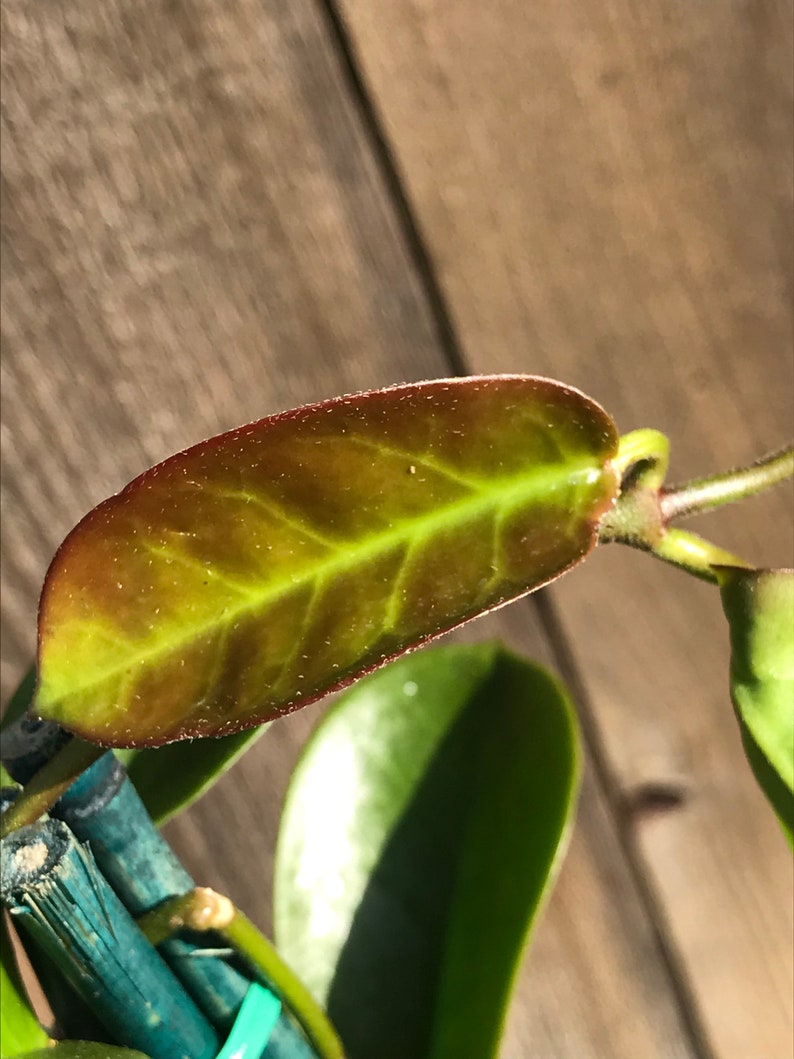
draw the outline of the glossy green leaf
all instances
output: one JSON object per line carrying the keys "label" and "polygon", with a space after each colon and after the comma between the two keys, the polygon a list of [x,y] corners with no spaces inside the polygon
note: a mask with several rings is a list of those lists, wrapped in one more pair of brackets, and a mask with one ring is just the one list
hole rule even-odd
{"label": "glossy green leaf", "polygon": [[794,570],[763,571],[729,567],[717,567],[724,610],[729,622],[731,641],[731,691],[748,759],[759,783],[776,812],[790,843],[794,829]]}
{"label": "glossy green leaf", "polygon": [[135,1050],[88,1041],[63,1041],[50,1048],[38,1049],[13,1058],[15,1059],[149,1059],[145,1054]]}
{"label": "glossy green leaf", "polygon": [[5,918],[0,915],[0,1059],[8,1059],[28,1050],[45,1046],[50,1039],[39,1023],[29,1004],[19,976]]}
{"label": "glossy green leaf", "polygon": [[361,681],[335,703],[306,747],[287,794],[278,843],[275,870],[274,922],[278,949],[329,1012],[351,1059],[454,1059],[495,1056],[512,983],[529,928],[545,893],[572,815],[579,770],[575,722],[565,691],[543,670],[491,644],[470,647],[444,647],[412,655]]}
{"label": "glossy green leaf", "polygon": [[239,759],[264,732],[269,724],[214,739],[176,742],[160,747],[128,751],[116,751],[124,760],[130,777],[154,822],[160,825],[186,808],[209,790]]}
{"label": "glossy green leaf", "polygon": [[93,741],[115,746],[154,745],[180,738],[239,731],[317,698],[421,641],[547,582],[581,559],[594,545],[598,519],[613,502],[619,484],[611,463],[618,443],[614,424],[591,399],[561,384],[529,376],[498,376],[439,381],[356,395],[274,416],[202,443],[159,464],[91,512],[65,540],[48,571],[40,607],[38,711]]}

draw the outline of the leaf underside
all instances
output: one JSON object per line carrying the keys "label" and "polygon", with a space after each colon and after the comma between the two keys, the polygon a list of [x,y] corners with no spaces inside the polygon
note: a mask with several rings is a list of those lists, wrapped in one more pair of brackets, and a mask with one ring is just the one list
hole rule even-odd
{"label": "leaf underside", "polygon": [[91,740],[113,746],[156,745],[176,739],[237,732],[311,701],[410,647],[545,583],[584,557],[594,545],[598,521],[619,488],[611,463],[618,443],[615,427],[604,411],[587,397],[561,384],[529,376],[496,376],[431,382],[356,395],[284,413],[210,439],[152,468],[86,516],[60,547],[46,578],[39,612],[39,682],[34,709]]}
{"label": "leaf underside", "polygon": [[410,656],[367,678],[340,698],[315,731],[293,776],[281,821],[275,866],[274,923],[279,950],[329,1011],[350,1059],[450,1059],[495,1057],[514,978],[526,938],[548,885],[573,813],[579,771],[575,719],[564,690],[542,670],[490,643],[471,647],[443,647]]}

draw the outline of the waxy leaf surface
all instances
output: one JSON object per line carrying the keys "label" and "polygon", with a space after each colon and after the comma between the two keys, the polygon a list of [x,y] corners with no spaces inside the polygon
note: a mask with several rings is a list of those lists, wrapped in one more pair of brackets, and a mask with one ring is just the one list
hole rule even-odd
{"label": "waxy leaf surface", "polygon": [[39,683],[34,708],[42,715],[104,745],[131,746],[238,731],[305,704],[432,636],[549,581],[586,555],[594,545],[598,521],[617,495],[618,484],[611,462],[617,448],[617,433],[609,417],[586,396],[559,383],[528,376],[497,376],[438,381],[355,395],[284,413],[218,436],[158,464],[90,513],[65,540],[48,571],[39,614]]}
{"label": "waxy leaf surface", "polygon": [[794,570],[750,570],[723,566],[716,568],[724,610],[730,626],[731,646],[731,692],[747,757],[761,787],[775,811],[790,843],[794,834]]}
{"label": "waxy leaf surface", "polygon": [[275,865],[274,924],[279,951],[329,1011],[350,1059],[454,1059],[495,1057],[512,985],[528,931],[548,887],[573,811],[578,774],[576,724],[565,690],[542,669],[489,643],[470,647],[442,647],[406,657],[361,681],[334,704],[312,736],[293,775],[282,816]]}

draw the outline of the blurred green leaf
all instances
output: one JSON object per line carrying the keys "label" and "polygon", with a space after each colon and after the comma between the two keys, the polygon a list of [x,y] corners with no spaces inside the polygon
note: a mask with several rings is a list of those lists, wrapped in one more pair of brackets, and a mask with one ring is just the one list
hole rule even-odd
{"label": "blurred green leaf", "polygon": [[723,566],[715,568],[719,580],[724,610],[730,626],[731,648],[731,691],[748,759],[759,783],[778,816],[790,843],[794,830],[794,570],[761,571]]}
{"label": "blurred green leaf", "polygon": [[97,1017],[48,955],[28,937],[23,935],[20,940],[39,984],[53,1013],[58,1036],[72,1039],[98,1041],[112,1041],[103,1025],[98,1021]]}
{"label": "blurred green leaf", "polygon": [[31,666],[25,674],[3,712],[2,718],[0,722],[0,730],[5,728],[24,714],[30,706],[33,700],[36,683],[36,666]]}
{"label": "blurred green leaf", "polygon": [[547,887],[571,818],[579,776],[575,720],[565,690],[543,670],[493,644],[473,647],[446,647],[414,654],[361,681],[333,706],[306,747],[288,790],[276,854],[274,913],[278,949],[328,1010],[351,1059],[486,1059],[495,1055],[514,977],[526,938]]}
{"label": "blurred green leaf", "polygon": [[159,825],[186,808],[210,789],[270,726],[266,723],[257,728],[249,729],[223,737],[173,743],[162,747],[117,752],[124,762],[130,777],[154,822]]}
{"label": "blurred green leaf", "polygon": [[261,420],[201,443],[152,468],[88,514],[61,545],[47,573],[39,611],[39,678],[34,709],[89,741],[117,747],[160,745],[177,739],[232,734],[306,704],[426,639],[546,583],[585,557],[595,545],[599,519],[615,500],[619,484],[612,462],[619,444],[614,423],[592,399],[562,383],[530,376],[495,376],[438,380],[340,398]]}
{"label": "blurred green leaf", "polygon": [[17,967],[5,917],[0,915],[0,1059],[10,1059],[22,1052],[45,1046],[49,1039],[32,1010],[22,985]]}
{"label": "blurred green leaf", "polygon": [[61,1041],[53,1047],[38,1049],[13,1057],[9,1056],[9,1059],[149,1059],[140,1051],[89,1041]]}

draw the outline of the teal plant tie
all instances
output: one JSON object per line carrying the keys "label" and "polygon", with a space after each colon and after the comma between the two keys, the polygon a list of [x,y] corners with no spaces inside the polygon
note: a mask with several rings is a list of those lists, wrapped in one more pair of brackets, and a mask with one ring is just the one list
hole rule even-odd
{"label": "teal plant tie", "polygon": [[257,983],[252,983],[246,995],[230,1034],[216,1059],[262,1059],[273,1031],[281,1012],[281,1002],[272,992]]}
{"label": "teal plant tie", "polygon": [[255,982],[249,989],[230,1034],[216,1059],[317,1059],[317,1054],[282,1007],[280,999],[266,987]]}

